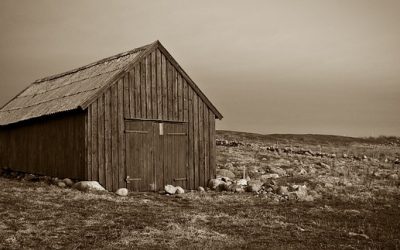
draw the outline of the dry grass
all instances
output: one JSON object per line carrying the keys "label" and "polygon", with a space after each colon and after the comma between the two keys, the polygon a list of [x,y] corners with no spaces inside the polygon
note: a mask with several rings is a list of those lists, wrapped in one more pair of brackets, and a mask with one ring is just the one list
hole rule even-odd
{"label": "dry grass", "polygon": [[321,249],[338,248],[378,248],[395,249],[400,247],[400,239],[398,222],[400,218],[400,197],[392,194],[388,196],[382,193],[381,198],[367,202],[346,200],[331,196],[313,203],[299,202],[272,203],[260,195],[244,194],[190,193],[176,197],[149,193],[133,194],[124,198],[107,193],[84,193],[73,190],[60,188],[41,183],[25,182],[0,178],[0,248],[13,249],[31,248],[70,249],[98,248],[102,249],[147,248],[252,248],[296,249],[315,248]]}

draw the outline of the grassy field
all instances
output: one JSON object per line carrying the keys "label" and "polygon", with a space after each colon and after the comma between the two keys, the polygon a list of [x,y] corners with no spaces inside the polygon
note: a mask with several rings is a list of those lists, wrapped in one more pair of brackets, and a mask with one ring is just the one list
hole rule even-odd
{"label": "grassy field", "polygon": [[[218,133],[219,139],[239,140],[246,145],[235,147],[218,146],[218,168],[223,169],[228,164],[240,172],[243,167],[255,178],[261,169],[272,164],[278,159],[284,159],[291,163],[284,169],[289,173],[289,169],[304,168],[307,173],[299,176],[294,173],[277,179],[279,183],[287,185],[294,183],[305,184],[319,195],[313,202],[290,200],[273,201],[268,193],[194,192],[170,196],[151,193],[132,193],[127,197],[119,197],[112,193],[87,193],[38,182],[24,181],[8,178],[0,178],[0,249],[87,249],[122,249],[127,248],[158,249],[162,248],[197,249],[241,248],[258,249],[400,249],[400,193],[397,181],[385,177],[397,171],[397,165],[392,164],[393,158],[398,156],[399,146],[376,142],[374,150],[381,151],[383,158],[390,157],[389,161],[373,160],[357,162],[347,159],[336,159],[335,168],[328,171],[313,166],[326,159],[311,156],[282,154],[262,149],[276,141],[276,137],[270,141],[261,136],[253,139],[254,135],[225,132]],[[372,142],[358,142],[342,145],[338,142],[330,144],[320,141],[325,145],[324,149],[333,151],[346,147],[350,154],[367,153],[357,151]],[[297,141],[292,138],[290,142],[294,146],[314,148],[319,142],[307,143],[301,140]],[[351,166],[355,164],[357,168],[351,167],[351,173],[341,174],[341,166]],[[330,178],[336,178],[332,185],[326,186],[322,185]],[[341,178],[351,181],[352,185],[340,185]],[[372,175],[364,169],[375,170]],[[381,171],[382,175],[376,175],[377,169]],[[317,171],[310,171],[312,165]],[[285,142],[279,141],[283,148]],[[332,164],[332,158],[326,162]]]}

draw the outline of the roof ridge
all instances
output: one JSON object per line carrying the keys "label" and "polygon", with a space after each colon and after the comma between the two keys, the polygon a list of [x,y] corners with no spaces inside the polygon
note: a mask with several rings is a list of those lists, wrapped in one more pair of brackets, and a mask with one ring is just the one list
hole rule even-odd
{"label": "roof ridge", "polygon": [[124,52],[108,57],[102,59],[86,65],[84,66],[60,73],[49,76],[42,78],[38,79],[32,83],[35,84],[59,78],[67,75],[72,74],[85,69],[95,66],[108,61],[114,60],[121,57],[138,52],[146,49],[154,43],[152,43]]}

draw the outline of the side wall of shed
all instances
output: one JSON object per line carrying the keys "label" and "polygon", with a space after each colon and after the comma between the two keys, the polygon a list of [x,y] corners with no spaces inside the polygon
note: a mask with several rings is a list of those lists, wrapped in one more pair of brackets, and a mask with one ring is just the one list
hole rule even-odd
{"label": "side wall of shed", "polygon": [[157,49],[141,60],[131,71],[127,73],[102,94],[99,98],[88,107],[88,114],[86,121],[87,164],[88,168],[87,175],[89,180],[97,180],[110,191],[122,187],[126,187],[125,178],[126,177],[124,119],[138,119],[164,121],[184,122],[188,127],[188,155],[187,178],[189,188],[194,189],[200,186],[206,186],[209,179],[215,176],[215,115],[208,107],[179,71],[177,65],[161,51]]}
{"label": "side wall of shed", "polygon": [[84,128],[84,112],[69,112],[40,118],[0,128],[0,167],[8,167],[14,170],[29,173],[39,174],[63,178],[66,177],[80,180],[85,179]]}

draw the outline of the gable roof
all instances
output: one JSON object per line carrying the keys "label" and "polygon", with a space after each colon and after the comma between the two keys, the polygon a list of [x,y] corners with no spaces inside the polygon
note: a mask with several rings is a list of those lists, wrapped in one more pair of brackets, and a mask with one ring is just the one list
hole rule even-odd
{"label": "gable roof", "polygon": [[40,79],[34,82],[6,104],[0,110],[0,125],[5,125],[27,120],[47,115],[78,109],[86,109],[104,91],[120,77],[131,69],[145,56],[157,48],[160,49],[181,73],[196,92],[220,120],[222,116],[218,111],[162,45],[158,40],[156,42],[122,53],[101,60],[82,67],[59,74]]}

